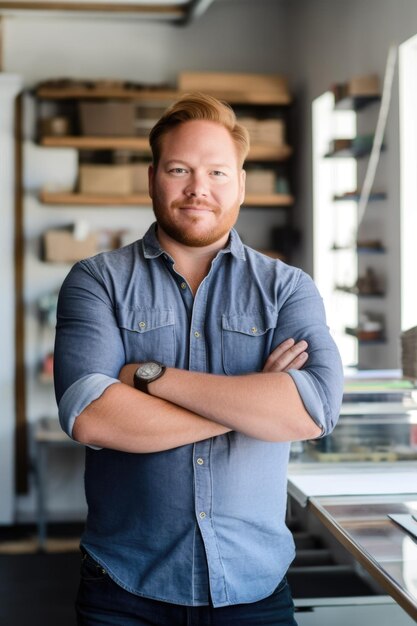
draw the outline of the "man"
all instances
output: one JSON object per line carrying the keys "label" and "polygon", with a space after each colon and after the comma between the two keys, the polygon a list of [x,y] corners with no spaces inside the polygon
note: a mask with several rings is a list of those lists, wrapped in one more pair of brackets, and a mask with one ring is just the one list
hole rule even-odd
{"label": "man", "polygon": [[301,271],[264,256],[242,244],[234,228],[244,196],[244,162],[249,146],[247,133],[237,122],[231,108],[211,97],[194,93],[181,99],[167,111],[149,135],[154,160],[149,172],[149,185],[156,221],[142,240],[117,251],[101,254],[76,265],[65,280],[59,299],[55,362],[56,391],[61,422],[68,435],[87,446],[85,482],[89,513],[81,544],[84,557],[77,605],[78,625],[161,625],[294,625],[293,605],[284,574],[295,555],[292,537],[285,525],[286,475],[290,442],[327,435],[337,422],[342,392],[342,371],[338,352],[328,332],[321,300],[311,279]]}

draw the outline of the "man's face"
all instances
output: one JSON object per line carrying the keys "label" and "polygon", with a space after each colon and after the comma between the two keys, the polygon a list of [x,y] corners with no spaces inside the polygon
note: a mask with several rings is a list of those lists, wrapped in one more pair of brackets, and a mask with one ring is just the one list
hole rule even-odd
{"label": "man's face", "polygon": [[245,172],[240,168],[234,143],[228,131],[220,124],[209,121],[196,120],[181,124],[163,136],[159,163],[155,171],[151,165],[149,173],[149,188],[158,225],[165,233],[178,242],[191,247],[202,247],[227,240],[228,233],[237,220],[239,209],[244,197]]}

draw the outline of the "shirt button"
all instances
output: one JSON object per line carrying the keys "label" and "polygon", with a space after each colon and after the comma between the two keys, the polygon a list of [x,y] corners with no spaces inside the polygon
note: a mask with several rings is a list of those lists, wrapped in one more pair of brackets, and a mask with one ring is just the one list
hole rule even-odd
{"label": "shirt button", "polygon": [[187,284],[184,282],[183,281],[180,285],[181,289],[185,290],[187,288]]}
{"label": "shirt button", "polygon": [[195,338],[199,338],[200,337],[200,333],[197,331],[195,331],[194,334]]}
{"label": "shirt button", "polygon": [[142,330],[143,329],[146,327],[146,323],[143,321],[142,320],[139,324],[139,326]]}
{"label": "shirt button", "polygon": [[204,519],[206,517],[206,513],[204,512],[200,512],[199,515],[200,519]]}
{"label": "shirt button", "polygon": [[202,458],[198,458],[197,460],[197,464],[201,466],[202,465],[204,464],[204,460]]}
{"label": "shirt button", "polygon": [[258,333],[257,332],[257,326],[256,328],[255,326],[251,328],[251,332],[254,334]]}

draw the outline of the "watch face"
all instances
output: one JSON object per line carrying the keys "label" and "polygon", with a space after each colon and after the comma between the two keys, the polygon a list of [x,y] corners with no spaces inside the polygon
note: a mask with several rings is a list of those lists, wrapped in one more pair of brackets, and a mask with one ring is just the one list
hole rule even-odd
{"label": "watch face", "polygon": [[137,372],[139,376],[143,379],[148,380],[158,375],[162,371],[162,367],[159,363],[153,362],[148,362],[143,364],[138,368]]}

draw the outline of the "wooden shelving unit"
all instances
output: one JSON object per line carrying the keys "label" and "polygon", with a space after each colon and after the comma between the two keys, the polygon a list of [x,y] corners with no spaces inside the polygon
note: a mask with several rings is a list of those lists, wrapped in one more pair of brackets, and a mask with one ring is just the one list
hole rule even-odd
{"label": "wooden shelving unit", "polygon": [[[357,299],[356,307],[358,316],[358,328],[353,328],[348,322],[344,327],[344,334],[357,338],[358,346],[367,346],[386,342],[385,330],[386,324],[384,306],[384,299],[386,295],[386,287],[383,278],[383,263],[373,258],[387,253],[383,244],[377,237],[368,239],[369,235],[361,235],[361,232],[356,232],[356,241],[352,241],[350,245],[345,243],[340,225],[342,213],[336,213],[335,224],[339,218],[339,228],[335,228],[335,241],[332,250],[340,255],[335,263],[335,277],[333,289],[338,293],[338,305],[341,310],[344,306],[343,293]],[[359,133],[352,139],[336,139],[331,142],[328,152],[322,156],[326,159],[345,159],[349,158],[359,160],[370,155],[373,144],[373,129],[368,133],[361,132],[361,124],[359,123]],[[381,99],[380,95],[363,95],[341,96],[341,98],[334,101],[334,110],[351,111],[355,112],[357,119],[366,108],[378,103]],[[358,182],[358,190],[333,194],[334,212],[345,211],[342,203],[351,202],[357,203],[361,200],[360,189],[362,182]],[[377,284],[373,289],[363,290],[358,283],[364,281],[369,270],[373,272],[378,279]],[[349,268],[353,261],[356,265],[357,273],[357,284],[346,284],[342,274],[349,275]],[[370,194],[368,201],[373,203],[386,200],[386,193],[378,189]],[[368,368],[369,354],[358,349],[357,359],[359,368],[364,362]],[[377,331],[368,331],[367,324],[377,323]],[[357,171],[363,172],[365,167],[358,164]],[[349,211],[358,209],[351,207]],[[350,303],[346,307],[349,312]],[[381,150],[386,150],[384,144]]]}

